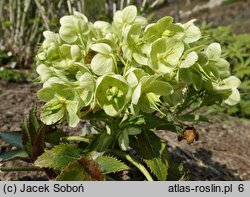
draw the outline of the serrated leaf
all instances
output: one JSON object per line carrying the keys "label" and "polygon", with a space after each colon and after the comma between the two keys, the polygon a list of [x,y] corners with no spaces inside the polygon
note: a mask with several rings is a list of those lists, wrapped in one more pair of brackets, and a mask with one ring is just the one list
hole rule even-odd
{"label": "serrated leaf", "polygon": [[69,163],[75,161],[73,160],[79,159],[81,155],[81,151],[74,146],[75,145],[67,144],[61,144],[57,146],[50,150],[46,150],[41,156],[39,156],[35,162],[35,165],[42,168],[42,167],[51,168],[58,170],[61,170],[66,167]]}
{"label": "serrated leaf", "polygon": [[98,163],[93,160],[90,160],[85,158],[81,158],[81,159],[74,161],[68,164],[69,165],[65,167],[59,176],[57,176],[56,181],[95,181],[99,180],[100,181],[104,179],[99,166]]}
{"label": "serrated leaf", "polygon": [[143,159],[152,172],[157,178],[157,179],[161,181],[165,181],[167,178],[168,170],[169,166],[168,161],[168,156],[166,150],[166,144],[162,143],[159,137],[156,136],[153,131],[144,131],[140,135],[139,134],[137,139],[139,150],[138,150]]}
{"label": "serrated leaf", "polygon": [[104,174],[113,173],[125,170],[129,170],[130,168],[124,163],[120,161],[116,158],[111,156],[99,156],[96,160],[96,161],[101,167],[102,171]]}
{"label": "serrated leaf", "polygon": [[23,148],[22,141],[21,133],[19,132],[1,132],[0,135],[1,139],[6,142],[18,148]]}
{"label": "serrated leaf", "polygon": [[23,150],[17,149],[18,150],[14,150],[2,153],[0,156],[0,162],[3,162],[15,159],[27,159],[28,157],[28,156],[27,152]]}

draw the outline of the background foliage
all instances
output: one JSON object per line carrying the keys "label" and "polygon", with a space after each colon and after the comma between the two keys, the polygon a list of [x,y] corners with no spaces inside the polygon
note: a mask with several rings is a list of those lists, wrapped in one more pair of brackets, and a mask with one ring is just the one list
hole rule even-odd
{"label": "background foliage", "polygon": [[203,38],[200,42],[203,44],[207,44],[213,42],[217,42],[221,43],[223,56],[230,62],[232,74],[240,78],[242,82],[239,88],[241,93],[241,102],[237,105],[232,107],[224,106],[219,110],[225,111],[231,115],[237,116],[245,118],[250,118],[250,34],[245,33],[243,34],[236,34],[232,32],[231,26],[224,26],[214,27],[210,24],[203,23],[201,26],[201,30],[205,36]]}

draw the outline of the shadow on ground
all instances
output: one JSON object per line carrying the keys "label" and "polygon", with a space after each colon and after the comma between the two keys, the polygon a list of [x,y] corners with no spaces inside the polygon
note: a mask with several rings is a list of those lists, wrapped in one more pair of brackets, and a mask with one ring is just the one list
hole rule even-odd
{"label": "shadow on ground", "polygon": [[194,181],[240,181],[241,179],[237,174],[236,176],[237,171],[232,169],[230,169],[225,165],[213,160],[212,158],[213,154],[212,151],[207,150],[203,148],[198,148],[194,153],[183,151],[181,148],[177,147],[171,151],[171,159],[169,160],[173,160],[177,162],[182,162],[188,171],[190,175],[190,179]]}

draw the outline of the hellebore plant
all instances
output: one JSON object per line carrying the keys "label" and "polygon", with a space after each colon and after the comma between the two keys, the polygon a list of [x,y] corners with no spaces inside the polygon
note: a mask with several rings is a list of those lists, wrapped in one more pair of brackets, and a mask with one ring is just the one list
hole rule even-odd
{"label": "hellebore plant", "polygon": [[[124,9],[115,13],[112,24],[102,21],[91,23],[83,14],[76,12],[72,15],[61,17],[59,33],[47,31],[43,33],[45,39],[37,56],[37,71],[39,75],[39,80],[43,85],[42,89],[38,91],[38,98],[45,102],[40,112],[41,124],[48,125],[54,125],[58,123],[67,122],[70,127],[76,127],[80,120],[86,120],[91,123],[82,135],[76,136],[63,137],[63,143],[52,143],[53,148],[48,150],[36,159],[35,163],[37,167],[54,169],[54,180],[110,180],[109,173],[127,170],[134,165],[144,174],[147,180],[167,180],[171,161],[169,161],[165,143],[156,134],[158,130],[169,130],[183,136],[188,127],[186,121],[196,121],[204,118],[193,113],[202,106],[224,103],[234,105],[239,102],[240,96],[237,89],[240,84],[240,79],[230,75],[229,64],[221,55],[221,46],[217,43],[213,43],[207,46],[195,44],[201,37],[201,33],[198,27],[194,25],[194,19],[184,24],[173,23],[173,18],[168,16],[160,19],[155,23],[149,24],[145,18],[137,15],[137,10],[135,6],[129,6]],[[190,128],[193,133],[193,139],[188,138],[189,143],[193,142],[196,138],[195,128]]]}

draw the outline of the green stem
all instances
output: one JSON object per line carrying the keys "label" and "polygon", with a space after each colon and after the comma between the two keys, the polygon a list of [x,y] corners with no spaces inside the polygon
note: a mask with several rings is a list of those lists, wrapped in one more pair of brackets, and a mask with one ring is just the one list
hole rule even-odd
{"label": "green stem", "polygon": [[120,61],[123,63],[124,67],[123,75],[124,77],[126,73],[128,68],[128,64],[126,63],[122,57],[119,57]]}
{"label": "green stem", "polygon": [[0,171],[6,172],[17,171],[42,171],[44,170],[38,167],[32,166],[28,166],[26,167],[0,167]]}
{"label": "green stem", "polygon": [[64,141],[80,141],[88,143],[90,143],[90,139],[84,137],[78,136],[71,136],[67,137],[62,137],[61,140]]}
{"label": "green stem", "polygon": [[110,150],[110,152],[115,154],[126,159],[139,169],[141,171],[148,181],[154,181],[152,177],[146,168],[135,159],[128,154],[124,152],[117,150]]}

